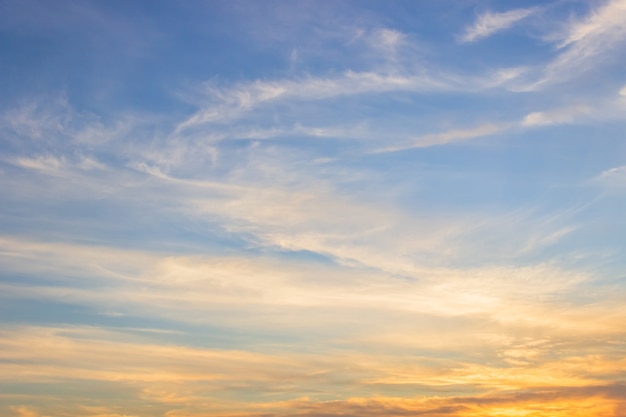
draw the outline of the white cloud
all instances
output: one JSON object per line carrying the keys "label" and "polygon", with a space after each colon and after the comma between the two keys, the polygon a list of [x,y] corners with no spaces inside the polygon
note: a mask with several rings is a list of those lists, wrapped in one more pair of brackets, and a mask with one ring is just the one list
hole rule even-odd
{"label": "white cloud", "polygon": [[501,124],[485,124],[475,128],[463,129],[456,129],[439,133],[429,134],[421,136],[412,140],[408,144],[384,148],[379,150],[374,151],[374,153],[381,153],[394,152],[411,149],[427,147],[468,140],[495,134],[502,132],[509,128],[509,125]]}
{"label": "white cloud", "polygon": [[81,154],[77,163],[77,167],[83,170],[89,171],[94,170],[102,170],[106,168],[104,164],[103,164],[93,157],[86,156]]}
{"label": "white cloud", "polygon": [[[364,94],[384,94],[394,92],[425,93],[440,92],[458,92],[475,93],[509,84],[529,70],[522,67],[497,69],[485,75],[460,75],[440,69],[436,70],[427,69],[415,63],[400,64],[396,63],[389,64],[391,59],[382,64],[383,70],[357,71],[347,70],[338,76],[277,79],[273,81],[258,80],[236,84],[231,86],[221,86],[214,83],[205,83],[203,97],[191,100],[201,108],[194,114],[177,124],[173,134],[188,137],[199,132],[203,135],[215,135],[215,129],[199,129],[202,125],[210,123],[219,124],[222,133],[225,126],[256,110],[263,109],[281,103],[314,102]],[[386,31],[384,35],[377,36],[376,40],[386,52],[387,56],[404,41],[404,37],[392,31]]]}
{"label": "white cloud", "polygon": [[346,71],[342,76],[334,78],[309,78],[298,80],[258,81],[239,85],[229,89],[221,89],[211,86],[206,87],[210,100],[214,102],[188,119],[178,125],[177,131],[210,122],[230,120],[239,117],[242,113],[253,109],[262,104],[291,99],[307,101],[322,100],[341,96],[368,93],[379,93],[393,91],[442,91],[454,89],[468,89],[453,76],[440,76],[434,77],[426,74],[414,75],[386,74],[374,72],[362,72]]}
{"label": "white cloud", "polygon": [[37,171],[50,175],[59,176],[65,176],[70,174],[72,170],[80,169],[84,171],[103,170],[107,167],[93,157],[81,155],[69,159],[64,156],[56,156],[48,154],[44,154],[32,157],[20,157],[8,161],[20,167]]}
{"label": "white cloud", "polygon": [[623,16],[626,12],[626,1],[622,0],[609,0],[604,2],[604,5],[591,13],[592,14],[582,21],[574,22],[566,27],[560,36],[562,39],[559,45],[561,48],[581,42],[592,42],[592,44],[586,46],[599,46],[594,44],[594,38],[601,36],[615,39],[623,36],[626,29],[626,23]]}
{"label": "white cloud", "polygon": [[377,32],[377,43],[384,47],[389,47],[394,48],[398,46],[405,39],[405,35],[400,32],[396,30],[390,29],[382,29]]}
{"label": "white cloud", "polygon": [[288,136],[300,136],[324,138],[363,139],[370,139],[376,137],[366,124],[362,123],[351,126],[306,126],[299,124],[289,127],[258,128],[236,129],[229,132],[225,129],[223,134],[208,139],[212,141],[219,141],[229,139],[266,139],[283,137]]}
{"label": "white cloud", "polygon": [[530,113],[523,118],[521,125],[525,127],[530,127],[560,124],[568,124],[580,120],[581,116],[587,116],[591,114],[591,108],[585,105],[579,105],[577,106],[572,106],[563,108],[559,108],[543,112],[534,112]]}
{"label": "white cloud", "polygon": [[611,0],[606,2],[584,19],[570,23],[557,33],[551,35],[549,39],[558,41],[559,55],[545,67],[543,75],[538,81],[526,87],[525,90],[535,90],[546,84],[565,81],[595,66],[602,64],[606,58],[610,59],[610,53],[619,53],[619,46],[623,44],[626,39],[626,0]]}
{"label": "white cloud", "polygon": [[382,153],[395,152],[418,148],[422,148],[470,140],[505,132],[516,129],[525,129],[544,126],[563,125],[579,123],[592,119],[621,119],[623,115],[619,101],[610,100],[597,103],[593,106],[584,104],[564,107],[559,107],[544,111],[530,112],[518,121],[495,123],[488,123],[475,127],[453,129],[444,132],[427,134],[412,139],[404,143],[375,150],[370,153]]}
{"label": "white cloud", "polygon": [[[578,289],[590,278],[586,274],[565,270],[549,264],[520,267],[499,267],[489,266],[465,269],[414,266],[415,279],[401,279],[388,273],[354,266],[323,265],[315,262],[292,261],[278,258],[213,257],[172,255],[71,244],[54,244],[4,238],[0,243],[0,256],[7,271],[46,277],[53,285],[45,283],[0,284],[2,297],[12,298],[57,300],[90,307],[101,313],[159,316],[186,322],[207,323],[213,320],[210,312],[244,311],[246,317],[219,318],[221,324],[267,327],[297,321],[302,326],[330,326],[333,320],[321,322],[316,314],[292,318],[269,314],[276,307],[295,311],[303,307],[328,311],[336,309],[344,313],[377,314],[379,320],[392,320],[396,312],[445,317],[487,315],[498,321],[525,322],[551,306],[538,302],[538,298],[555,299],[558,308],[559,297]],[[562,327],[582,326],[563,317],[552,317],[549,321],[559,322]],[[263,318],[258,319],[258,312],[265,312]],[[598,329],[596,324],[587,330]],[[89,287],[83,285],[88,279]]]}
{"label": "white cloud", "polygon": [[465,43],[473,42],[487,37],[493,34],[506,29],[512,26],[516,23],[536,12],[537,8],[529,8],[527,9],[519,9],[511,10],[506,12],[498,13],[487,12],[479,16],[474,24],[466,28],[465,32],[459,37],[459,41]]}
{"label": "white cloud", "polygon": [[66,131],[68,123],[73,117],[74,112],[69,104],[65,95],[62,94],[50,100],[43,101],[29,101],[6,112],[1,116],[2,127],[14,134],[34,140],[43,141],[48,141]]}
{"label": "white cloud", "polygon": [[29,147],[28,151],[48,149],[53,146],[57,152],[68,148],[69,143],[81,147],[87,147],[91,150],[120,145],[116,140],[125,139],[132,133],[137,134],[136,129],[140,126],[157,126],[159,121],[154,118],[141,117],[127,112],[107,124],[102,122],[101,118],[91,113],[77,111],[68,101],[66,95],[62,93],[52,97],[48,96],[26,102],[7,111],[0,115],[0,129],[6,132],[5,139],[20,144],[19,148]]}
{"label": "white cloud", "polygon": [[370,47],[371,48],[381,54],[383,58],[394,60],[397,58],[398,49],[407,44],[407,36],[401,32],[395,30],[386,28],[377,30],[367,37],[366,40]]}
{"label": "white cloud", "polygon": [[626,165],[615,167],[604,171],[595,179],[602,184],[609,186],[621,187],[626,186]]}
{"label": "white cloud", "polygon": [[43,155],[38,157],[32,158],[19,158],[15,161],[16,165],[26,168],[44,172],[50,174],[57,175],[61,173],[66,167],[66,163],[63,158],[59,158],[55,156],[51,155]]}

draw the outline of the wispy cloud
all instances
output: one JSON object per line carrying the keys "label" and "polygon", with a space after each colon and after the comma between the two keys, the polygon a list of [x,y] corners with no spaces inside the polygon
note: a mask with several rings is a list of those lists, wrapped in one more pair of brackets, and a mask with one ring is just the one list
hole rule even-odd
{"label": "wispy cloud", "polygon": [[52,147],[57,151],[68,148],[70,144],[80,147],[95,149],[102,149],[108,146],[119,146],[119,140],[124,139],[130,134],[141,135],[136,129],[140,126],[144,127],[147,123],[158,125],[156,118],[143,117],[129,112],[114,118],[110,123],[103,122],[100,117],[92,113],[77,111],[69,102],[66,93],[60,93],[55,95],[42,97],[28,100],[0,114],[0,128],[4,133],[4,139],[13,143],[17,149],[36,150],[44,150],[49,151]]}
{"label": "wispy cloud", "polygon": [[488,123],[475,127],[459,128],[441,132],[426,134],[400,143],[400,139],[396,139],[400,144],[371,151],[373,153],[388,153],[423,148],[467,141],[512,131],[543,127],[557,126],[586,123],[590,120],[619,120],[621,116],[621,102],[611,99],[591,104],[583,104],[566,106],[528,113],[519,120],[506,122]]}
{"label": "wispy cloud", "polygon": [[367,44],[377,57],[381,59],[382,63],[392,69],[398,67],[400,61],[410,61],[413,57],[415,46],[409,42],[406,34],[394,29],[386,28],[376,30],[364,37]]}
{"label": "wispy cloud", "polygon": [[347,95],[370,93],[379,93],[391,91],[443,91],[455,88],[461,88],[461,84],[452,76],[432,76],[427,74],[409,75],[346,71],[341,77],[333,78],[311,78],[299,80],[283,80],[272,82],[259,81],[234,87],[230,89],[221,89],[210,85],[206,87],[209,100],[215,100],[216,104],[203,109],[179,125],[178,131],[209,122],[234,119],[243,112],[251,110],[264,103],[269,103],[281,100],[290,99],[306,101],[311,100],[322,100]]}
{"label": "wispy cloud", "polygon": [[626,186],[626,165],[611,168],[604,171],[594,179],[594,182],[605,186],[622,188]]}
{"label": "wispy cloud", "polygon": [[534,112],[530,113],[523,118],[521,125],[526,127],[542,126],[560,124],[568,124],[580,120],[581,117],[588,116],[592,113],[592,109],[584,105],[580,105],[578,106],[574,106],[554,109],[549,111],[539,112]]}
{"label": "wispy cloud", "polygon": [[15,407],[10,407],[10,409],[13,414],[13,416],[18,417],[41,417],[42,415],[36,410],[31,407],[21,406],[13,406]]}
{"label": "wispy cloud", "polygon": [[[598,9],[592,10],[591,15],[582,20],[573,22],[568,26],[558,36],[562,38],[559,45],[560,48],[583,42],[583,45],[578,47],[576,53],[580,53],[586,48],[583,46],[591,47],[590,53],[595,52],[599,46],[599,38],[616,41],[620,39],[625,35],[626,25],[624,22],[623,15],[626,11],[626,2],[623,0],[607,0]],[[605,45],[605,47],[609,47],[613,45]]]}
{"label": "wispy cloud", "polygon": [[507,130],[509,126],[502,124],[486,124],[475,128],[465,129],[457,129],[444,132],[425,135],[417,138],[405,145],[390,147],[374,151],[374,153],[381,153],[394,152],[411,149],[442,145],[454,142],[458,142],[487,136],[496,134]]}
{"label": "wispy cloud", "polygon": [[[19,417],[82,416],[252,417],[389,416],[484,417],[516,414],[599,417],[624,414],[624,328],[625,312],[620,211],[608,203],[610,186],[621,199],[626,182],[619,137],[626,107],[623,73],[616,70],[625,36],[626,0],[597,2],[575,19],[568,13],[586,8],[570,2],[472,16],[472,4],[453,8],[380,6],[372,8],[353,1],[245,7],[240,3],[120,8],[117,1],[102,7],[38,8],[40,0],[0,5],[16,47],[0,51],[12,70],[0,77],[12,92],[1,98],[0,132],[0,263],[3,275],[0,281],[0,414]],[[533,30],[554,35],[519,41],[520,50],[496,41],[488,51],[468,45],[531,22]],[[132,41],[115,67],[96,68],[126,36]],[[27,94],[30,88],[48,92],[62,84],[67,92],[44,98]],[[141,43],[158,30],[159,40],[137,56]],[[604,75],[588,83],[582,72],[596,68]],[[84,43],[80,36],[92,22],[97,34]],[[571,127],[593,126],[595,140]]]}
{"label": "wispy cloud", "polygon": [[509,28],[518,22],[537,12],[538,8],[528,8],[526,9],[516,9],[505,12],[487,12],[479,15],[473,25],[467,27],[462,35],[459,36],[459,41],[463,43],[469,43],[477,41]]}
{"label": "wispy cloud", "polygon": [[626,0],[609,0],[600,5],[585,18],[571,22],[558,32],[550,35],[549,39],[558,42],[558,54],[555,59],[547,64],[540,79],[526,87],[526,89],[535,90],[549,84],[563,82],[611,59],[613,53],[626,39]]}
{"label": "wispy cloud", "polygon": [[[347,319],[355,314],[363,316],[377,315],[379,322],[386,322],[387,331],[403,328],[404,319],[399,321],[399,317],[421,315],[462,320],[452,327],[466,325],[471,318],[490,317],[492,321],[524,328],[531,323],[583,334],[612,332],[626,310],[610,303],[600,311],[568,306],[564,297],[585,287],[593,277],[546,264],[529,267],[491,267],[469,268],[421,267],[414,265],[411,278],[394,275],[392,271],[378,271],[352,264],[339,267],[312,262],[294,262],[279,258],[249,259],[242,257],[217,257],[156,254],[102,247],[51,244],[5,239],[0,247],[1,259],[7,271],[25,276],[46,276],[48,280],[37,279],[39,283],[5,284],[1,286],[3,297],[47,300],[82,305],[102,314],[160,317],[187,323],[214,323],[211,317],[218,312],[239,312],[231,318],[220,317],[221,325],[255,327],[265,331],[282,328],[288,335],[295,319],[303,327],[332,329],[334,318],[322,319],[315,311],[334,311]],[[350,332],[361,339],[369,330],[358,325]],[[272,313],[276,310],[298,312],[298,318]],[[82,277],[89,277],[89,289],[78,288]],[[594,322],[600,312],[605,315],[603,326]],[[548,305],[540,300],[552,300]]]}
{"label": "wispy cloud", "polygon": [[[533,410],[549,412],[559,417],[572,415],[571,411],[584,405],[585,416],[607,416],[625,401],[622,384],[605,382],[603,378],[610,375],[624,375],[626,363],[618,352],[605,349],[581,356],[572,355],[571,345],[534,339],[507,346],[510,357],[531,359],[534,363],[532,367],[521,363],[495,366],[443,358],[436,362],[417,355],[405,354],[399,357],[342,350],[324,353],[254,352],[159,344],[126,331],[97,329],[88,327],[16,327],[2,330],[0,375],[11,375],[13,382],[24,383],[35,381],[42,386],[62,382],[68,387],[87,383],[97,384],[106,395],[123,389],[130,401],[149,400],[155,411],[168,415],[205,416],[209,413],[218,416],[256,416],[259,411],[272,416],[291,414],[307,416],[330,415],[396,416],[422,414],[437,416],[470,416],[499,415],[532,405]],[[71,397],[70,404],[43,400],[47,413],[77,415],[115,415],[115,409]],[[15,405],[11,410],[19,417],[39,416],[36,407]],[[353,395],[340,399],[332,398],[333,388],[351,383]],[[421,396],[404,398],[393,395],[403,388],[421,391]],[[245,398],[222,396],[225,386],[233,393],[255,392]],[[480,387],[490,392],[482,395],[459,394]],[[375,398],[368,395],[373,390],[379,393]]]}
{"label": "wispy cloud", "polygon": [[53,174],[57,174],[65,167],[65,162],[62,158],[58,158],[54,156],[50,155],[43,155],[36,158],[19,158],[15,161],[17,165],[27,168],[45,172]]}

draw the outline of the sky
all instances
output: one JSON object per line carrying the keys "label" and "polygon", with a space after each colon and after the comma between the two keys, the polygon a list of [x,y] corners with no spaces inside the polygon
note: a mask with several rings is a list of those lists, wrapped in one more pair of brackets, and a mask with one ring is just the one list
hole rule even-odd
{"label": "sky", "polygon": [[23,417],[620,417],[626,412],[626,0],[459,0],[330,1],[0,0],[0,416]]}

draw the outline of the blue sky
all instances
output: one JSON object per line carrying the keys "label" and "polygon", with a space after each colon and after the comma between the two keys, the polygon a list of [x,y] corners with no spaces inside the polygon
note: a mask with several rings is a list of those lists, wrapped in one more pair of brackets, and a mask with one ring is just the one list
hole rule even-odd
{"label": "blue sky", "polygon": [[625,1],[291,1],[167,2],[6,0],[0,3],[0,256],[0,414],[21,417],[64,416],[118,417],[125,416],[389,416],[425,413],[438,416],[618,416],[625,412],[624,274],[626,179]]}

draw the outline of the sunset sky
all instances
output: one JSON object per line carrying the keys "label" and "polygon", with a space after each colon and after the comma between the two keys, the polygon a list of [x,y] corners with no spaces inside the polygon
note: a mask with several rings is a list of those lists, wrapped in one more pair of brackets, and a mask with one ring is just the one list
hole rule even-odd
{"label": "sunset sky", "polygon": [[208,0],[0,0],[0,417],[626,417],[626,0],[284,0],[228,1]]}

